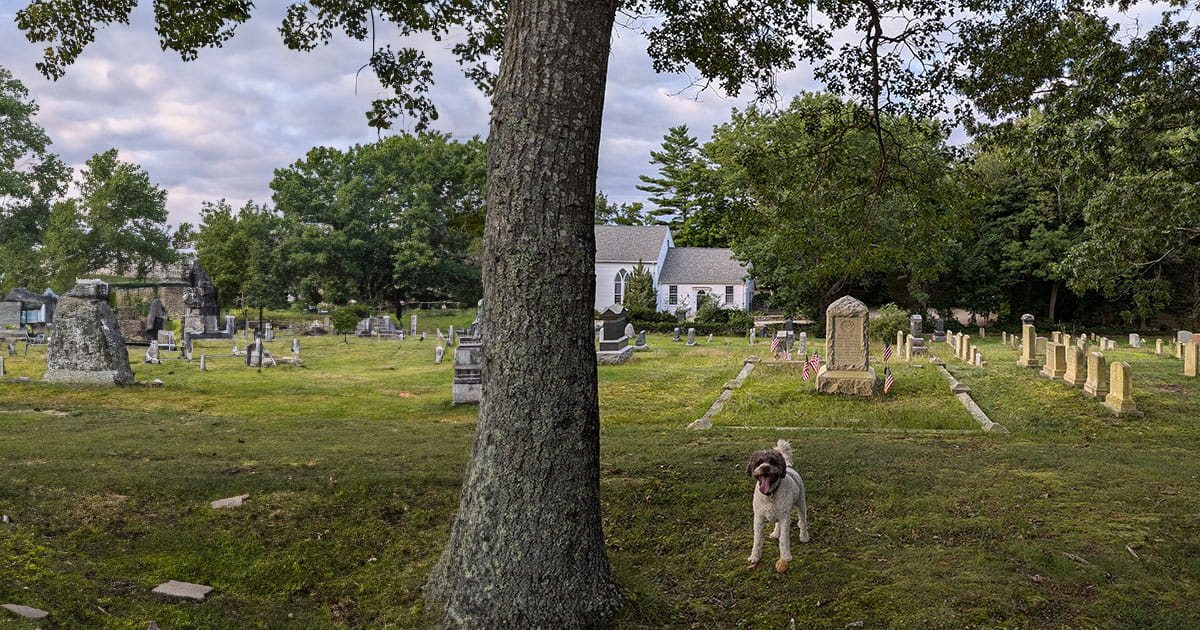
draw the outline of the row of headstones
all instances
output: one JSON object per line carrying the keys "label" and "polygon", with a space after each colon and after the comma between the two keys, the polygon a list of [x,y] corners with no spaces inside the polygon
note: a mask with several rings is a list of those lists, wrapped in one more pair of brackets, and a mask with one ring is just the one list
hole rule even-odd
{"label": "row of headstones", "polygon": [[928,354],[928,349],[925,345],[922,337],[912,334],[911,332],[907,334],[903,331],[898,330],[896,337],[896,347],[903,360],[911,363],[916,355],[923,354]]}
{"label": "row of headstones", "polygon": [[[946,342],[951,348],[953,355],[958,359],[979,367],[985,367],[989,364],[983,357],[982,353],[977,345],[971,344],[971,336],[964,333],[952,333],[947,334]],[[986,336],[985,329],[980,328],[981,338]]]}
{"label": "row of headstones", "polygon": [[[1071,335],[1054,332],[1051,339],[1038,338],[1033,323],[1023,324],[1022,333],[1021,356],[1017,365],[1034,368],[1042,367],[1040,374],[1053,380],[1062,379],[1064,383],[1083,390],[1084,394],[1092,398],[1103,398],[1103,405],[1117,415],[1142,415],[1132,397],[1132,370],[1127,362],[1116,361],[1106,367],[1106,357],[1100,352],[1086,352],[1087,341],[1084,336],[1072,343]],[[1045,356],[1044,367],[1037,359],[1038,339],[1044,340]],[[1102,349],[1115,349],[1115,341],[1103,339]]]}
{"label": "row of headstones", "polygon": [[[1195,339],[1190,331],[1179,331],[1173,343],[1175,358],[1184,359],[1184,375],[1190,377],[1200,376],[1200,339]],[[1072,336],[1055,331],[1050,341],[1043,337],[1035,337],[1035,355],[1046,355],[1047,343],[1056,343],[1069,346],[1073,343],[1086,354],[1089,348],[1088,338],[1086,334],[1082,334],[1072,342]],[[1100,336],[1098,344],[1101,351],[1117,350],[1117,341]],[[1143,341],[1137,333],[1130,333],[1130,344],[1131,348],[1142,348]],[[1007,335],[1003,340],[1005,344],[1020,348],[1022,344],[1017,344],[1015,335]],[[1155,355],[1164,355],[1163,339],[1155,339]]]}

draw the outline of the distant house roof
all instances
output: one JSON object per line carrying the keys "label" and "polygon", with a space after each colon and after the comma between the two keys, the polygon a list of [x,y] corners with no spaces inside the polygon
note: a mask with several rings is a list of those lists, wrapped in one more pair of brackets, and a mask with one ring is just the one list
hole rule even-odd
{"label": "distant house roof", "polygon": [[645,226],[595,225],[596,251],[596,262],[635,262],[639,260],[651,265],[656,262],[664,241],[670,232],[666,225]]}
{"label": "distant house roof", "polygon": [[659,284],[703,284],[728,285],[744,283],[747,275],[747,269],[733,257],[732,251],[727,248],[671,248],[667,254],[659,278]]}
{"label": "distant house roof", "polygon": [[10,302],[21,302],[26,310],[32,310],[37,309],[44,305],[57,303],[57,297],[51,290],[44,294],[38,294],[30,291],[24,288],[14,288],[4,297],[3,301]]}

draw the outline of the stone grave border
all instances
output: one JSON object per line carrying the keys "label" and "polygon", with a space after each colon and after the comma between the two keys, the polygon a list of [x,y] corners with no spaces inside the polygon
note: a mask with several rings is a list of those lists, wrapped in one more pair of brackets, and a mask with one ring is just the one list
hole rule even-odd
{"label": "stone grave border", "polygon": [[[743,368],[736,377],[723,385],[721,394],[701,417],[686,426],[691,430],[706,430],[714,427],[712,420],[732,397],[733,390],[741,388],[760,360],[757,356],[752,355],[744,360]],[[993,422],[973,400],[969,395],[970,387],[957,381],[945,368],[945,362],[931,356],[930,359],[950,382],[951,391],[974,419],[978,422],[982,431],[992,433],[1010,433],[1003,425]],[[916,429],[837,427],[786,427],[721,425],[721,428],[743,430],[814,431],[848,431],[923,434],[976,434],[978,430],[968,429]],[[771,366],[800,363],[799,361],[769,362]]]}

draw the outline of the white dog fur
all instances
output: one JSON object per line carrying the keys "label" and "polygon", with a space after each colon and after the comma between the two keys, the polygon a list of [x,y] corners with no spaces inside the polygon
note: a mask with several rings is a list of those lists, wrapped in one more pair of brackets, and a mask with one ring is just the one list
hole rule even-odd
{"label": "white dog fur", "polygon": [[753,498],[754,530],[754,540],[749,562],[751,568],[755,568],[760,560],[762,551],[764,522],[776,523],[770,538],[780,540],[780,559],[776,564],[777,571],[784,572],[792,558],[790,547],[790,519],[793,506],[798,510],[799,541],[805,543],[810,541],[806,508],[805,488],[801,477],[793,467],[792,447],[788,441],[780,439],[774,449],[758,451],[752,454],[747,471],[756,480]]}

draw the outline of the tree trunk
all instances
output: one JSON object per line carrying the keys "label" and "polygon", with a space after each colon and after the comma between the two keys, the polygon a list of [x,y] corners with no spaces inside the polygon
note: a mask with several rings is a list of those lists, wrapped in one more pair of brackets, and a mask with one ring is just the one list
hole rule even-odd
{"label": "tree trunk", "polygon": [[599,501],[599,417],[592,321],[594,286],[594,202],[601,118],[615,0],[511,0],[488,145],[487,211],[483,259],[484,302],[480,322],[484,331],[483,394],[474,446],[450,539],[424,590],[428,599],[448,628],[589,628],[605,622],[620,608],[621,598],[605,553]]}
{"label": "tree trunk", "polygon": [[1049,302],[1048,317],[1052,325],[1056,320],[1056,305],[1061,283],[1055,280],[1052,284]]}

